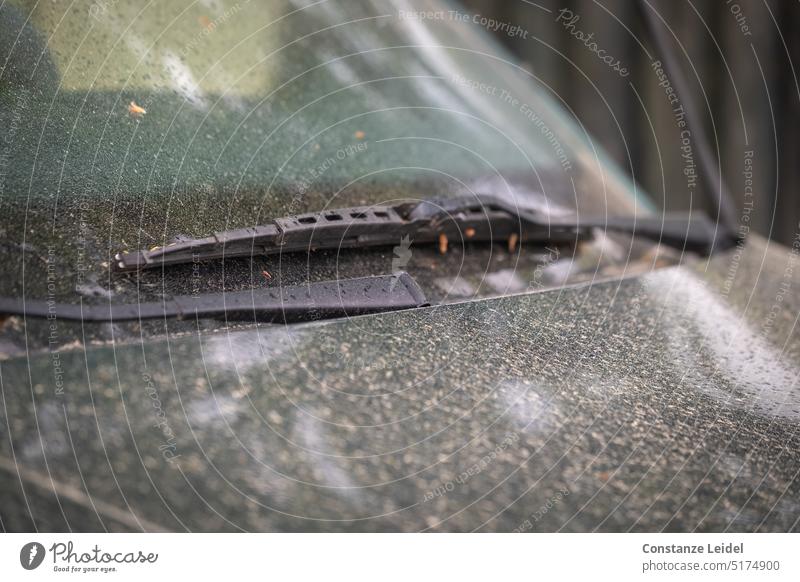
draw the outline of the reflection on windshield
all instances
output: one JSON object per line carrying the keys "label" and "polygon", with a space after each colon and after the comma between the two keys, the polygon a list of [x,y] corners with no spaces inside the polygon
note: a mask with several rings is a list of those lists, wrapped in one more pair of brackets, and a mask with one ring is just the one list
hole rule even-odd
{"label": "reflection on windshield", "polygon": [[[28,91],[24,105],[26,122],[17,130],[11,155],[16,163],[6,165],[5,194],[103,194],[163,196],[174,190],[260,189],[271,214],[317,208],[353,180],[363,183],[352,189],[369,202],[415,192],[407,185],[412,179],[435,186],[438,194],[490,187],[497,195],[520,194],[555,211],[589,205],[596,212],[611,206],[617,214],[633,210],[633,196],[582,141],[577,128],[472,24],[447,15],[433,22],[416,17],[420,9],[401,2],[260,2],[221,0],[140,4],[98,0],[72,3],[13,2],[2,7],[3,47],[10,64],[2,79],[3,102],[13,110],[14,97]],[[39,159],[30,185],[32,159]],[[309,190],[292,198],[300,186]]]}

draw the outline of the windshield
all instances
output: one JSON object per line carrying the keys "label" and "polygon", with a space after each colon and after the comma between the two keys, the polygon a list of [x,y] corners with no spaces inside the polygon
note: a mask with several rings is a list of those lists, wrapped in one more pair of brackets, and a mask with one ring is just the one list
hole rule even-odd
{"label": "windshield", "polygon": [[[0,23],[0,131],[4,132],[0,174],[7,261],[20,275],[2,278],[3,295],[21,294],[24,278],[30,293],[52,288],[60,295],[75,293],[74,275],[100,273],[111,252],[162,244],[176,236],[201,236],[210,232],[255,225],[269,218],[307,211],[391,201],[483,193],[512,198],[553,215],[628,215],[649,210],[648,203],[636,198],[634,183],[613,167],[534,75],[517,66],[458,5],[394,1],[177,1],[141,4],[101,0],[62,3],[13,0],[2,5]],[[57,265],[61,277],[48,281],[47,268]]]}

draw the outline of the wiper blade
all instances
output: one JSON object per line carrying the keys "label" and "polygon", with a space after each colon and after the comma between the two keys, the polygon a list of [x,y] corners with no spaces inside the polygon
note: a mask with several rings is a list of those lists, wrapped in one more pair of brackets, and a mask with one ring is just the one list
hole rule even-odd
{"label": "wiper blade", "polygon": [[355,248],[397,245],[405,236],[414,244],[436,243],[443,236],[449,239],[488,242],[504,240],[515,234],[521,242],[534,242],[559,244],[573,242],[590,237],[593,229],[608,229],[645,237],[681,249],[707,254],[721,235],[706,215],[700,212],[689,214],[666,213],[659,217],[592,218],[585,220],[566,220],[544,216],[530,209],[522,208],[495,196],[471,196],[403,204],[345,208],[278,218],[264,225],[220,232],[204,238],[184,238],[162,247],[115,255],[114,269],[120,272],[130,272],[156,267],[222,258],[245,257],[326,249]]}
{"label": "wiper blade", "polygon": [[[201,260],[298,252],[323,249],[358,248],[397,245],[402,238],[407,237],[415,244],[436,243],[442,235],[454,237],[462,236],[477,241],[499,240],[519,231],[519,221],[506,209],[493,205],[489,197],[446,200],[441,202],[429,201],[418,203],[345,208],[278,218],[265,225],[216,233],[208,237],[196,239],[182,239],[163,247],[157,247],[150,250],[115,255],[114,267],[117,271],[128,272],[168,265],[189,263]],[[566,241],[575,239],[575,232],[546,234],[540,225],[525,232],[532,235],[536,229],[540,237],[549,240],[561,238]]]}
{"label": "wiper blade", "polygon": [[99,305],[59,304],[51,302],[0,297],[0,314],[82,321],[105,322],[171,318],[223,318],[227,320],[242,320],[290,323],[384,312],[420,307],[428,305],[425,295],[408,273],[400,272],[395,274],[315,283],[305,285],[178,297],[157,302],[130,304],[107,304]]}

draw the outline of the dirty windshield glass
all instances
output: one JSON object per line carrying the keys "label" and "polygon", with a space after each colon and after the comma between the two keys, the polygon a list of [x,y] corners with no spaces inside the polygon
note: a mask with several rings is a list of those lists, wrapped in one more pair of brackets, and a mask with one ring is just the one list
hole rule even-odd
{"label": "dirty windshield glass", "polygon": [[[3,277],[3,295],[21,294],[23,262],[28,289],[73,290],[75,273],[101,273],[111,252],[159,245],[178,236],[200,236],[215,231],[250,226],[273,217],[326,208],[477,193],[509,197],[553,215],[626,215],[647,211],[648,203],[634,194],[633,182],[613,167],[532,73],[516,65],[458,5],[375,1],[260,2],[216,0],[193,2],[127,3],[103,0],[64,3],[11,0],[0,7],[0,123],[4,147],[0,161],[0,203],[7,214],[4,256],[20,276]],[[47,281],[47,267],[60,271],[55,281]]]}

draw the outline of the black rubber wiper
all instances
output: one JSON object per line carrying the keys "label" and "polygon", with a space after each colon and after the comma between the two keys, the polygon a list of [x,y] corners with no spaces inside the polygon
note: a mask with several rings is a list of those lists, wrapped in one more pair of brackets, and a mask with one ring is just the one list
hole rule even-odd
{"label": "black rubber wiper", "polygon": [[428,304],[422,290],[407,273],[401,272],[397,274],[314,283],[305,285],[191,296],[180,296],[151,303],[86,305],[57,303],[39,300],[0,297],[0,314],[67,320],[101,322],[172,318],[209,318],[290,323],[384,312],[420,307]]}
{"label": "black rubber wiper", "polygon": [[[310,251],[320,249],[358,248],[395,245],[406,236],[414,244],[436,243],[442,240],[499,241],[514,236],[521,242],[568,243],[591,237],[594,229],[620,231],[647,238],[683,250],[707,254],[714,247],[719,231],[702,211],[689,214],[667,213],[657,217],[591,218],[584,220],[559,220],[516,205],[493,195],[471,196],[402,204],[344,208],[277,218],[266,224],[242,229],[219,232],[207,237],[195,239],[181,239],[162,247],[115,255],[114,269],[120,272],[132,272],[150,268],[215,259]],[[717,241],[715,245],[725,247],[730,241]]]}

